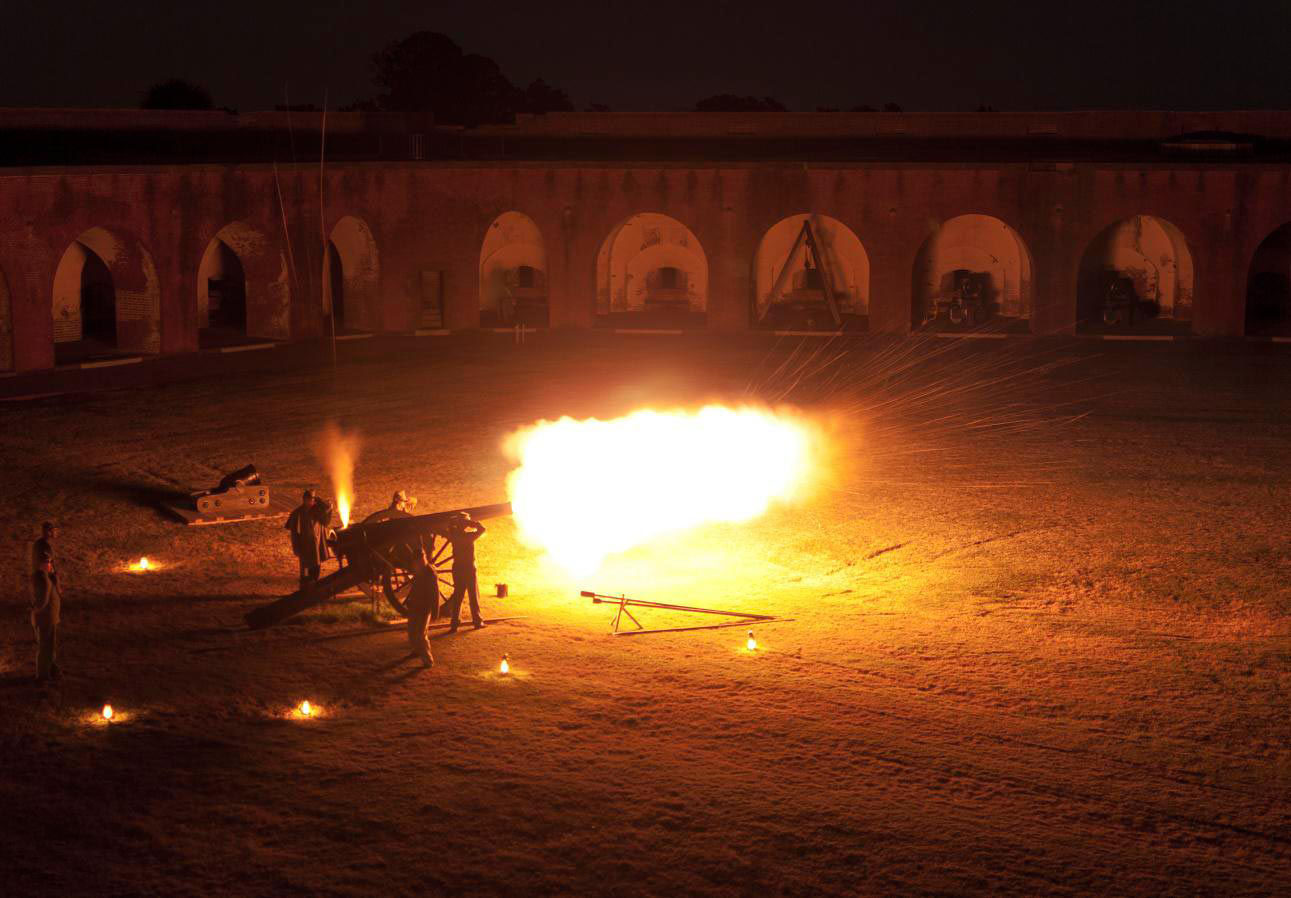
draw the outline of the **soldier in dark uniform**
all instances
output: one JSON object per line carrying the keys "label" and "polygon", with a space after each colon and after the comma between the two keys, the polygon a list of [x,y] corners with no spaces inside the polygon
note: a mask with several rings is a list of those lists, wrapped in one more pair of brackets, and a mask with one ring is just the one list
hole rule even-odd
{"label": "soldier in dark uniform", "polygon": [[32,548],[31,595],[32,605],[30,617],[37,645],[37,682],[60,678],[61,671],[58,665],[57,632],[61,614],[61,600],[60,585],[54,563],[53,543],[59,533],[55,523],[45,522],[42,529],[42,536],[34,542]]}
{"label": "soldier in dark uniform", "polygon": [[408,612],[407,621],[407,630],[410,648],[413,656],[420,659],[424,667],[433,667],[434,661],[427,637],[427,629],[431,615],[436,609],[438,601],[438,579],[433,569],[426,564],[424,554],[419,553],[414,562],[416,568],[410,593],[406,603]]}
{"label": "soldier in dark uniform", "polygon": [[454,590],[446,606],[451,610],[451,631],[456,632],[459,626],[461,604],[464,596],[468,596],[475,630],[484,626],[478,602],[478,588],[475,561],[475,541],[486,532],[485,527],[462,512],[449,528],[448,538],[452,547],[452,571]]}
{"label": "soldier in dark uniform", "polygon": [[332,514],[331,505],[314,495],[313,490],[304,490],[302,504],[290,514],[285,526],[290,535],[292,550],[299,560],[301,589],[318,581],[322,562],[330,556],[327,537]]}

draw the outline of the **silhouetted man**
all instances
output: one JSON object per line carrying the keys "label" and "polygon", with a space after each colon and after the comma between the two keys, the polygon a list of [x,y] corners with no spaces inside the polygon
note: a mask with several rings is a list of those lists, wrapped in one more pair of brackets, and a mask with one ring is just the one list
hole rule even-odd
{"label": "silhouetted man", "polygon": [[332,513],[331,505],[316,497],[312,490],[305,490],[302,497],[302,504],[291,513],[285,525],[290,535],[292,550],[299,560],[301,589],[318,581],[322,562],[329,557],[327,535]]}
{"label": "silhouetted man", "polygon": [[393,494],[389,510],[393,512],[400,512],[411,515],[415,508],[418,500],[414,497],[409,497],[403,489],[397,491]]}
{"label": "silhouetted man", "polygon": [[54,563],[53,544],[58,534],[58,529],[54,523],[48,521],[43,524],[41,537],[34,542],[32,547],[31,596],[32,607],[30,617],[37,645],[37,682],[43,682],[61,677],[61,672],[58,666],[57,631],[61,614],[61,596],[58,577]]}
{"label": "silhouetted man", "polygon": [[427,637],[427,629],[431,615],[436,609],[438,601],[438,579],[434,570],[425,563],[424,555],[420,551],[414,563],[416,567],[411,590],[406,605],[408,611],[407,628],[409,643],[413,656],[420,659],[424,667],[433,667],[434,661]]}
{"label": "silhouetted man", "polygon": [[475,629],[481,629],[483,622],[478,601],[478,588],[475,561],[475,541],[486,532],[486,528],[463,512],[459,514],[449,529],[448,538],[452,547],[452,571],[454,590],[448,602],[451,612],[451,632],[456,632],[459,626],[461,604],[464,596],[469,596],[470,608]]}

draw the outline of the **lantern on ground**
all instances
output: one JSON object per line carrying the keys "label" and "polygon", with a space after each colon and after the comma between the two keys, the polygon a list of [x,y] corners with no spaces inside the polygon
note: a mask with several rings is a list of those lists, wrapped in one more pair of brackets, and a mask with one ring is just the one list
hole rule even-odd
{"label": "lantern on ground", "polygon": [[500,674],[505,675],[509,673],[510,668],[508,655],[504,654],[502,657],[499,668]]}
{"label": "lantern on ground", "polygon": [[755,651],[757,648],[757,643],[754,637],[753,631],[749,630],[747,634],[746,647],[749,651]]}
{"label": "lantern on ground", "polygon": [[311,716],[314,710],[309,701],[304,699],[299,706],[299,711],[302,716],[307,718]]}
{"label": "lantern on ground", "polygon": [[101,712],[102,719],[106,722],[110,722],[113,718],[115,713],[113,707],[109,704],[105,704],[102,709]]}

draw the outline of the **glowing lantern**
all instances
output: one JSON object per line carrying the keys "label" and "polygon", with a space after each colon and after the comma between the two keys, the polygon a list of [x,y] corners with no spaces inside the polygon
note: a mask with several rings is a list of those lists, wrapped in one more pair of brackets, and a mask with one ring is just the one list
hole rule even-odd
{"label": "glowing lantern", "polygon": [[309,717],[313,714],[313,708],[308,700],[305,700],[300,703],[299,710],[302,716]]}
{"label": "glowing lantern", "polygon": [[510,668],[508,655],[504,654],[501,660],[499,669],[501,674],[505,675],[509,673]]}
{"label": "glowing lantern", "polygon": [[132,572],[149,572],[157,569],[156,565],[145,556],[140,558],[139,562],[133,562],[128,565],[128,569]]}
{"label": "glowing lantern", "polygon": [[106,721],[112,721],[115,711],[110,704],[105,704],[101,712],[102,718]]}
{"label": "glowing lantern", "polygon": [[755,651],[757,648],[757,643],[754,637],[753,631],[749,629],[747,636],[746,646],[749,651]]}
{"label": "glowing lantern", "polygon": [[139,564],[139,569],[142,571],[146,571],[150,570],[151,566],[148,558],[145,556],[141,558]]}

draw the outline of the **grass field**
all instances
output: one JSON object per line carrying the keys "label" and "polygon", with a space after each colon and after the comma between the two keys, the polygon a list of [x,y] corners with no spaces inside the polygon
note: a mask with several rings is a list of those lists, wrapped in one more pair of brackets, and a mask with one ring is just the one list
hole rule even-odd
{"label": "grass field", "polygon": [[[1291,357],[1282,348],[870,341],[847,347],[603,336],[584,345],[552,336],[525,345],[439,341],[423,357],[6,405],[0,409],[1,513],[7,558],[0,600],[0,892],[9,895],[101,894],[804,895],[808,894],[1275,895],[1291,881]],[[597,574],[576,582],[554,572],[499,518],[478,548],[486,615],[524,619],[435,639],[433,671],[410,663],[402,630],[374,621],[365,601],[326,607],[265,632],[242,629],[242,613],[294,588],[295,568],[279,521],[184,528],[156,509],[156,499],[253,461],[275,488],[328,487],[311,445],[326,418],[362,433],[356,512],[362,517],[405,487],[426,511],[503,501],[508,464],[499,447],[510,431],[542,418],[618,415],[642,406],[686,406],[707,400],[791,402],[830,422],[835,452],[828,479],[812,497],[747,523],[693,531],[610,559]],[[757,629],[758,651],[743,650],[743,629],[610,638],[608,609],[578,597],[579,588],[795,618]],[[64,681],[37,688],[23,574],[28,542],[46,517],[62,524]],[[143,576],[123,568],[143,554],[163,567]],[[678,625],[681,616],[645,611],[648,626]],[[322,708],[317,720],[290,713],[303,698]],[[105,701],[120,711],[110,727],[93,719]],[[496,673],[505,652],[515,672]]]}

